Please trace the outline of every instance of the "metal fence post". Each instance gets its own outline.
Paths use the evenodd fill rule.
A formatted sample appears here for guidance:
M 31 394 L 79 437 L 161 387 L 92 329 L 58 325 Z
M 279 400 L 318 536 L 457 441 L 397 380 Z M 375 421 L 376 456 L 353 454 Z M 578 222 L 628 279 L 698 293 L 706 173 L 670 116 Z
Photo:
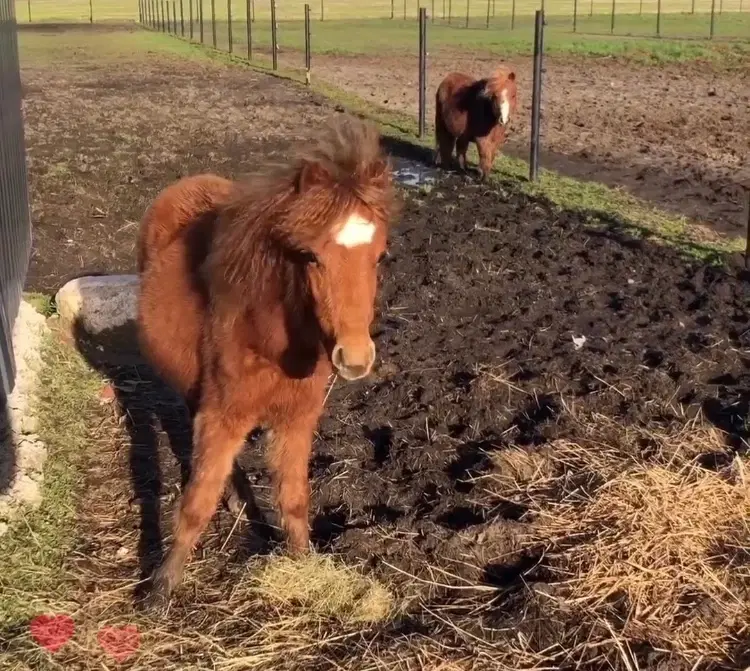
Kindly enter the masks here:
M 395 0 L 391 0 L 391 12 L 390 19 L 393 20 L 395 16 Z
M 305 56 L 306 78 L 306 82 L 309 86 L 311 77 L 311 41 L 310 18 L 310 8 L 309 4 L 305 4 L 304 8 L 305 26 Z
M 577 26 L 578 0 L 574 0 L 573 11 L 573 33 L 577 32 Z
M 516 0 L 512 0 L 511 17 L 511 30 L 515 30 L 515 24 L 516 4 Z
M 232 17 L 232 0 L 227 0 L 228 24 L 228 51 L 231 55 L 233 52 L 233 40 Z
M 251 13 L 252 5 L 251 7 L 252 0 L 246 0 L 246 9 L 247 13 L 246 22 L 247 53 L 247 60 L 250 61 L 252 60 L 252 31 L 251 27 L 252 23 Z
M 610 33 L 613 34 L 615 29 L 616 4 L 616 0 L 612 0 L 611 20 Z
M 434 23 L 435 19 L 435 0 L 431 0 L 431 11 L 430 18 L 432 23 Z
M 532 109 L 530 151 L 530 169 L 529 178 L 532 182 L 537 180 L 539 163 L 539 143 L 542 87 L 543 41 L 544 21 L 544 12 L 537 9 L 535 17 L 534 53 L 533 68 Z
M 90 20 L 90 24 L 93 24 L 93 0 L 89 0 L 89 6 L 90 14 L 89 18 Z
M 218 48 L 217 47 L 217 36 L 216 23 L 215 4 L 215 0 L 211 0 L 211 11 L 212 33 L 212 41 L 214 49 Z
M 487 7 L 486 24 L 486 28 L 489 28 L 490 22 L 491 1 L 492 0 L 487 0 Z
M 407 16 L 407 0 L 404 0 L 403 5 L 403 19 L 406 20 Z
M 470 0 L 467 0 L 467 5 L 466 18 L 465 27 L 467 28 L 469 27 L 470 7 Z
M 167 0 L 166 3 L 166 32 L 171 35 L 171 20 L 170 13 L 169 0 Z
M 202 45 L 204 42 L 204 0 L 196 0 L 199 4 L 197 5 L 199 16 L 199 31 L 200 41 Z
M 452 19 L 452 0 L 448 0 L 448 22 L 450 26 Z
M 173 34 L 177 36 L 177 17 L 176 4 L 176 0 L 173 0 L 172 5 L 173 27 Z
M 28 8 L 28 20 L 30 24 L 32 21 L 32 15 L 31 4 L 31 0 L 28 0 L 27 4 Z
M 321 0 L 321 21 L 324 21 L 325 14 L 324 13 L 324 0 Z
M 715 0 L 712 0 L 711 6 L 710 25 L 710 39 L 713 39 L 715 32 Z
M 184 0 L 180 0 L 180 18 L 181 32 L 181 36 L 183 37 L 185 36 L 184 13 Z
M 423 139 L 426 129 L 426 45 L 427 15 L 426 8 L 420 8 L 419 13 L 419 137 Z
M 165 1 L 161 0 L 161 32 L 167 32 L 167 19 L 168 21 L 167 13 L 165 10 Z
M 658 0 L 657 5 L 657 28 L 656 26 L 657 37 L 661 37 L 661 0 Z
M 194 39 L 194 25 L 193 4 L 193 0 L 189 0 L 189 37 L 191 41 Z
M 276 11 L 276 0 L 271 0 L 271 14 L 272 46 L 272 65 L 274 72 L 278 67 L 278 51 L 277 34 Z

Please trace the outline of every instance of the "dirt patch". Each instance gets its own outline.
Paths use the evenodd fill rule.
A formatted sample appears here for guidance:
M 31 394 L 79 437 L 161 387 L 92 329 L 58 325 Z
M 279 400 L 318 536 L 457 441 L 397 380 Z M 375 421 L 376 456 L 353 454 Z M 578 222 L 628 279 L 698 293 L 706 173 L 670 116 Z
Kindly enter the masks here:
M 27 284 L 27 289 L 52 293 L 74 276 L 104 271 L 129 272 L 134 270 L 134 243 L 138 220 L 159 190 L 181 176 L 206 171 L 235 177 L 257 166 L 259 161 L 282 155 L 290 145 L 313 131 L 334 109 L 321 97 L 242 68 L 231 68 L 205 61 L 186 60 L 174 55 L 141 53 L 129 58 L 78 63 L 76 56 L 61 67 L 21 63 L 34 245 Z
M 719 231 L 737 235 L 743 228 L 744 189 L 750 188 L 750 169 L 744 161 L 750 150 L 750 85 L 745 77 L 735 72 L 715 71 L 707 64 L 681 64 L 647 67 L 605 58 L 567 59 L 548 57 L 545 61 L 545 85 L 543 97 L 542 165 L 570 176 L 597 181 L 625 190 L 672 211 L 708 222 Z M 351 92 L 374 104 L 417 116 L 417 55 L 400 54 L 391 56 L 314 55 L 313 75 Z M 434 92 L 443 76 L 455 69 L 483 77 L 501 62 L 490 55 L 437 52 L 429 54 L 427 112 L 430 123 L 434 116 Z M 532 72 L 530 58 L 517 58 L 510 62 L 519 75 L 519 113 L 513 124 L 508 149 L 514 155 L 528 158 Z M 294 53 L 284 56 L 294 63 Z

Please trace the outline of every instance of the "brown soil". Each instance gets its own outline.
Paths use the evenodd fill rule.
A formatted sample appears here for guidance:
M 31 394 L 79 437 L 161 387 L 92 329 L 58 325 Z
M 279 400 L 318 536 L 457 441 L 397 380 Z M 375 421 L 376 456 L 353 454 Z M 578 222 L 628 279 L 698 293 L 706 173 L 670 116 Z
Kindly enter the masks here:
M 308 135 L 334 110 L 327 101 L 301 88 L 282 86 L 275 80 L 241 68 L 229 68 L 207 61 L 186 61 L 174 55 L 155 54 L 114 62 L 110 59 L 52 67 L 47 63 L 21 63 L 34 246 L 26 288 L 53 293 L 72 276 L 97 272 L 131 272 L 135 269 L 133 248 L 138 220 L 159 190 L 182 175 L 208 171 L 235 177 L 255 167 L 259 161 L 282 155 L 293 142 Z M 60 26 L 52 34 L 63 34 Z
M 750 285 L 746 276 L 686 261 L 673 250 L 626 238 L 616 227 L 590 229 L 581 216 L 511 192 L 497 191 L 448 176 L 428 193 L 406 193 L 406 206 L 386 264 L 376 339 L 381 359 L 374 380 L 335 385 L 315 442 L 312 526 L 318 549 L 361 562 L 406 599 L 401 617 L 383 627 L 327 645 L 305 668 L 451 668 L 471 669 L 524 668 L 522 656 L 509 668 L 497 662 L 502 651 L 551 649 L 552 665 L 544 668 L 703 669 L 694 657 L 671 665 L 672 654 L 649 639 L 632 651 L 635 665 L 620 659 L 617 647 L 566 660 L 565 641 L 580 623 L 555 617 L 550 609 L 563 566 L 529 543 L 537 511 L 491 484 L 503 472 L 495 463 L 512 447 L 538 457 L 543 471 L 557 440 L 610 440 L 600 426 L 668 433 L 700 420 L 725 431 L 726 443 L 697 462 L 715 470 L 747 439 Z M 237 176 L 255 162 L 281 153 L 333 110 L 300 87 L 243 70 L 155 57 L 79 69 L 72 62 L 23 70 L 36 244 L 30 285 L 53 290 L 71 273 L 132 269 L 136 221 L 159 188 L 183 174 L 204 169 Z M 166 535 L 191 439 L 181 407 L 144 366 L 100 366 L 114 380 L 114 416 L 99 429 L 101 441 L 87 474 L 80 534 L 70 565 L 81 607 L 133 614 L 134 581 L 148 574 Z M 235 519 L 219 511 L 204 537 L 168 620 L 157 633 L 145 631 L 136 668 L 212 667 L 225 650 L 253 639 L 257 620 L 233 618 L 232 587 L 242 582 L 247 556 L 257 552 L 257 540 L 244 520 L 231 532 Z M 262 504 L 269 508 L 269 484 L 257 440 L 242 456 Z M 594 491 L 603 481 L 568 468 L 564 486 L 549 492 L 560 501 L 571 492 Z M 59 668 L 93 668 L 93 661 L 71 648 L 64 650 Z M 746 632 L 720 661 L 730 668 L 743 668 Z M 630 455 L 639 464 L 653 458 L 653 443 L 636 441 Z M 381 661 L 357 667 L 358 655 L 382 650 Z M 295 669 L 294 653 L 269 668 Z M 739 571 L 748 559 L 738 551 Z
M 683 64 L 655 67 L 632 64 L 604 58 L 568 59 L 548 57 L 545 62 L 542 124 L 542 165 L 574 177 L 595 180 L 626 190 L 668 209 L 705 221 L 721 232 L 742 233 L 746 224 L 742 216 L 746 189 L 750 189 L 750 171 L 746 159 L 750 152 L 750 80 L 742 74 L 714 70 L 705 64 Z M 416 115 L 418 60 L 415 55 L 371 56 L 314 55 L 313 76 L 355 93 L 374 104 Z M 428 56 L 427 117 L 431 125 L 434 114 L 434 92 L 443 76 L 454 69 L 483 77 L 500 63 L 496 56 L 438 52 Z M 508 149 L 512 154 L 528 158 L 532 75 L 530 58 L 517 58 L 507 64 L 515 68 L 519 77 L 519 114 L 515 120 Z

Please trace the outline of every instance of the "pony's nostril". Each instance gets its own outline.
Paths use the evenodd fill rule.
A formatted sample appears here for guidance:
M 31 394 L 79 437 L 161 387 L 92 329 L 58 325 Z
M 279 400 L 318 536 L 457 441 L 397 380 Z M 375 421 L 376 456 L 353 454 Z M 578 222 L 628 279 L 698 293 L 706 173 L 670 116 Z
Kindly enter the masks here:
M 343 349 L 340 345 L 336 345 L 333 350 L 332 355 L 332 362 L 335 367 L 340 368 L 345 365 L 344 360 L 343 353 Z
M 357 349 L 349 350 L 347 355 L 347 351 L 342 345 L 336 345 L 333 350 L 331 356 L 331 360 L 334 366 L 343 378 L 349 380 L 359 379 L 366 376 L 369 372 L 373 364 L 375 357 L 375 348 L 373 343 L 371 342 L 367 351 L 363 352 Z

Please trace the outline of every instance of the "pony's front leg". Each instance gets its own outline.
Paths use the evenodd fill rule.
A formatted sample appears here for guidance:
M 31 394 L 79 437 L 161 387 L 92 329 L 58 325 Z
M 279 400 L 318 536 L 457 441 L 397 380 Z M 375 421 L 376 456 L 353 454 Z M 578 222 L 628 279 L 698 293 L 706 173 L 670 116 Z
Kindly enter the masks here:
M 315 414 L 290 418 L 279 425 L 274 426 L 268 456 L 269 467 L 273 475 L 277 502 L 283 528 L 286 534 L 288 547 L 291 554 L 301 554 L 309 551 L 309 528 L 308 524 L 309 504 L 309 490 L 308 467 L 312 444 L 313 434 L 319 415 Z
M 227 480 L 232 470 L 235 458 L 244 444 L 244 439 L 254 419 L 250 417 L 229 417 L 219 408 L 201 409 L 195 419 L 193 462 L 190 477 L 181 501 L 175 527 L 173 543 L 164 561 L 154 575 L 149 605 L 159 605 L 167 600 L 181 579 L 185 563 L 196 542 L 215 512 Z

